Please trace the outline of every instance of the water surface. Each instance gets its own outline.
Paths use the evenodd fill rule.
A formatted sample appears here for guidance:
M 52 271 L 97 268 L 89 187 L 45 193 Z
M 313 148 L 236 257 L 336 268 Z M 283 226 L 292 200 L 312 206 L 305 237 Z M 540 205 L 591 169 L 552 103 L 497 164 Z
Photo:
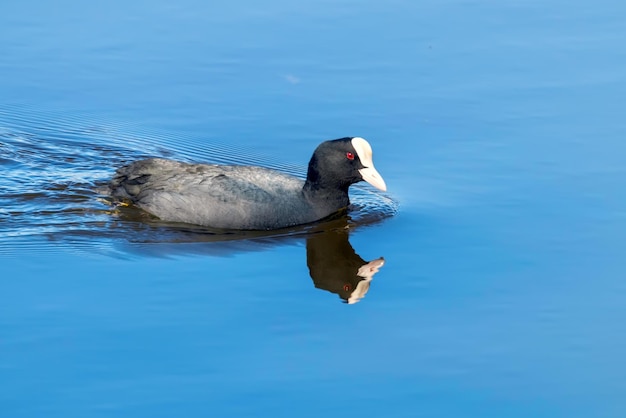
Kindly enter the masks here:
M 624 184 L 626 70 L 624 5 L 607 0 L 596 2 L 356 2 L 351 0 L 289 3 L 276 0 L 263 3 L 244 1 L 214 6 L 198 2 L 111 2 L 101 6 L 29 1 L 0 5 L 0 94 L 0 354 L 0 413 L 10 417 L 69 416 L 345 416 L 622 417 L 626 411 L 624 353 L 626 214 Z M 93 191 L 121 164 L 148 156 L 221 163 L 258 164 L 300 176 L 318 142 L 350 135 L 364 136 L 373 145 L 376 166 L 387 182 L 389 195 L 364 186 L 355 188 L 350 218 L 275 234 L 219 236 L 196 228 L 164 225 L 136 211 L 113 208 Z M 366 274 L 359 267 L 385 257 Z M 359 303 L 345 303 L 358 288 Z

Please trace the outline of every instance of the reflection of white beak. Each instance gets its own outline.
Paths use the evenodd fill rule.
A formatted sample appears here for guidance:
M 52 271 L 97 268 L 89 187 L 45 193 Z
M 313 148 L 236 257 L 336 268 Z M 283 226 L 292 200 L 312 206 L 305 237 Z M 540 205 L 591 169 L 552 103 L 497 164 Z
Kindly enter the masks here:
M 352 145 L 356 151 L 359 158 L 364 168 L 360 169 L 359 171 L 363 179 L 364 180 L 373 186 L 383 191 L 386 191 L 386 185 L 382 177 L 374 167 L 372 159 L 372 150 L 370 145 L 364 138 L 356 137 L 351 140 Z
M 373 186 L 383 191 L 386 191 L 386 184 L 381 176 L 374 167 L 372 164 L 370 167 L 366 167 L 359 170 L 360 173 L 364 180 Z
M 380 268 L 384 265 L 385 261 L 383 257 L 370 261 L 359 268 L 357 275 L 364 278 L 372 279 L 374 275 L 378 272 Z
M 365 295 L 368 291 L 370 287 L 370 282 L 372 281 L 373 277 L 385 263 L 383 256 L 381 258 L 373 260 L 365 264 L 359 268 L 357 275 L 364 278 L 364 280 L 360 281 L 357 285 L 355 289 L 350 296 L 347 301 L 348 304 L 354 304 L 360 301 Z
M 358 283 L 355 289 L 350 296 L 347 301 L 348 304 L 354 304 L 360 301 L 365 295 L 369 291 L 371 279 L 366 279 L 359 282 Z

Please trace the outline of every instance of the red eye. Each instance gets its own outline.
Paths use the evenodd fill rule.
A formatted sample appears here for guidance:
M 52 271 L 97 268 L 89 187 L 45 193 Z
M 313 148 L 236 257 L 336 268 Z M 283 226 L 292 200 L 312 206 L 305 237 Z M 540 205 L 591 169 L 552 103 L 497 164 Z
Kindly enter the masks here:
M 354 160 L 354 154 L 351 152 L 347 152 L 346 155 L 347 159 L 352 160 Z

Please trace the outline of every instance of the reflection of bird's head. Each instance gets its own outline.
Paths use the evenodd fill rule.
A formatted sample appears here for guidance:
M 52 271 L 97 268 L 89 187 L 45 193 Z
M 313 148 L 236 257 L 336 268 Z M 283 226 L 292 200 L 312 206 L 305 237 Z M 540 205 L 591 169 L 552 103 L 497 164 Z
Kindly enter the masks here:
M 309 268 L 310 274 L 316 288 L 323 289 L 338 294 L 346 303 L 353 304 L 363 298 L 368 291 L 373 277 L 384 263 L 384 259 L 381 257 L 368 263 L 355 253 L 348 240 L 348 234 L 346 230 L 334 230 L 313 234 L 307 240 L 307 264 Z

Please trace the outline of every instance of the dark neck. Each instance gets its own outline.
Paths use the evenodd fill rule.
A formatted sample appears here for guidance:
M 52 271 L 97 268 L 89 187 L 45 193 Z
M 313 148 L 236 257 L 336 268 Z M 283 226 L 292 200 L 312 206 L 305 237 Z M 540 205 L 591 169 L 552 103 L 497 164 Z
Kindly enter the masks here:
M 325 207 L 331 212 L 333 212 L 349 206 L 350 202 L 348 192 L 349 185 L 338 188 L 336 184 L 332 186 L 325 186 L 324 184 L 314 183 L 307 179 L 303 188 L 303 193 L 309 201 L 314 201 Z
M 348 195 L 348 190 L 350 183 L 342 183 L 337 181 L 337 179 L 327 175 L 326 177 L 321 173 L 318 167 L 318 162 L 316 153 L 314 153 L 308 165 L 307 178 L 302 190 L 305 197 L 308 201 L 315 202 L 316 207 L 321 208 L 329 214 L 348 206 L 350 202 Z

